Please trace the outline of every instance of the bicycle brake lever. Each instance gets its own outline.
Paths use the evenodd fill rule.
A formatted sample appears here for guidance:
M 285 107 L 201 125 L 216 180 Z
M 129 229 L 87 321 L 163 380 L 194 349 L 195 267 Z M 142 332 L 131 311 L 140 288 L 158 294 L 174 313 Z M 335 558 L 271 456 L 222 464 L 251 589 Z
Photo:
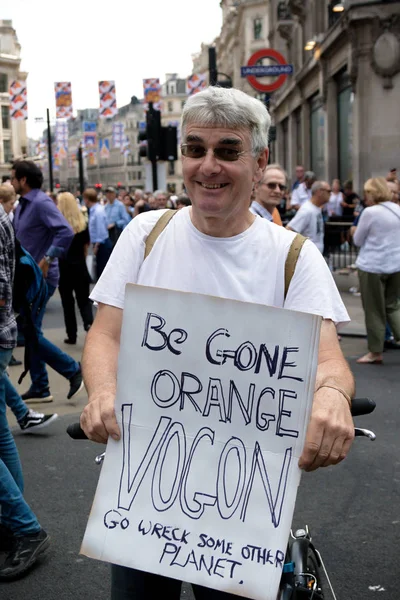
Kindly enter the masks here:
M 360 428 L 355 427 L 355 436 L 358 437 L 366 437 L 373 441 L 376 439 L 376 436 L 374 432 L 366 429 Z
M 103 452 L 95 457 L 95 463 L 99 465 L 100 464 L 103 462 L 105 456 L 105 452 Z

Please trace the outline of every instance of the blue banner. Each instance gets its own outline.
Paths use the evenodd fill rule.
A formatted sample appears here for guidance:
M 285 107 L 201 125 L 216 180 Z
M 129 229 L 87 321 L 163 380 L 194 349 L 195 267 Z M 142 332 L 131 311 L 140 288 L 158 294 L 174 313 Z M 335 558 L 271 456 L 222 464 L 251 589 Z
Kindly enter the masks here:
M 91 133 L 96 132 L 97 124 L 96 122 L 90 121 L 84 121 L 83 124 L 83 131 L 86 132 Z

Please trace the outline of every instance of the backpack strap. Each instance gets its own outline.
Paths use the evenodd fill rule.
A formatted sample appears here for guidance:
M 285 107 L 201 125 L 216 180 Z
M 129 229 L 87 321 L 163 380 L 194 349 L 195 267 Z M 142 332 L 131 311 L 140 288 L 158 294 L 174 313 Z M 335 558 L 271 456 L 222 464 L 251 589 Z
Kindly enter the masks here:
M 162 215 L 158 220 L 148 236 L 145 243 L 145 247 L 144 260 L 148 257 L 156 241 L 159 236 L 163 231 L 170 221 L 175 215 L 178 211 L 174 209 L 170 209 L 165 212 Z
M 307 238 L 301 235 L 302 234 L 297 234 L 294 238 L 292 242 L 286 259 L 285 266 L 285 273 L 284 278 L 285 282 L 284 295 L 284 300 L 286 298 L 291 281 L 294 274 L 299 255 L 304 244 Z

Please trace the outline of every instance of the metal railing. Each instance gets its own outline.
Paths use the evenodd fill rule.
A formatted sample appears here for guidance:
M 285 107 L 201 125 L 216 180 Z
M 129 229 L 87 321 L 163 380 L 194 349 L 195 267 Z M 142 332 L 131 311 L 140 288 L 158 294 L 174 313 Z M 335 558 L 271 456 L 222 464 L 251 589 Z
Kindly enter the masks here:
M 350 232 L 351 223 L 345 222 L 335 222 L 327 221 L 325 224 L 324 251 L 324 256 L 328 264 L 332 271 L 349 267 L 355 263 L 359 249 L 353 244 Z

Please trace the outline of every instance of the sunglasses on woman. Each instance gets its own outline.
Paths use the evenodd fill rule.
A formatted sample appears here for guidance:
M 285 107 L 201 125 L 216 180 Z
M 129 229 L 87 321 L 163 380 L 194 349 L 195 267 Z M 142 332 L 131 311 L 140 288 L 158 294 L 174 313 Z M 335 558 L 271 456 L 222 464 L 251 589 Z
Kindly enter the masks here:
M 217 147 L 213 149 L 213 154 L 216 159 L 228 162 L 233 162 L 238 160 L 240 156 L 246 154 L 248 151 L 240 151 L 234 148 L 228 147 Z M 201 159 L 205 157 L 208 151 L 205 147 L 198 144 L 187 143 L 181 145 L 181 154 L 185 157 L 196 159 Z

